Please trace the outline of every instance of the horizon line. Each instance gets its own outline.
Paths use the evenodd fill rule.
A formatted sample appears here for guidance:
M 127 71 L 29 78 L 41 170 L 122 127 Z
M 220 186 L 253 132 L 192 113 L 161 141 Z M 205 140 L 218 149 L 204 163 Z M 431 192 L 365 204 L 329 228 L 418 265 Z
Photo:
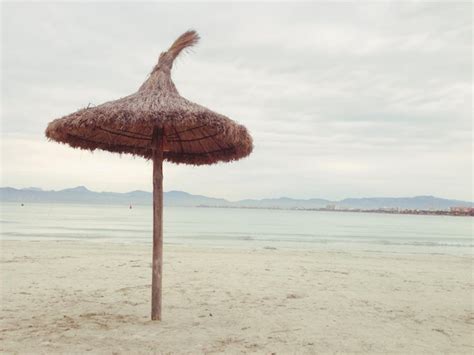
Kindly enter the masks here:
M 462 200 L 455 198 L 440 197 L 433 195 L 392 196 L 354 197 L 347 197 L 335 200 L 319 197 L 301 198 L 297 198 L 285 196 L 275 197 L 251 198 L 245 198 L 237 200 L 230 200 L 225 198 L 209 196 L 200 194 L 196 194 L 181 190 L 169 190 L 164 193 L 176 192 L 180 192 L 195 196 L 200 196 L 217 199 L 222 199 L 231 202 L 237 202 L 245 200 L 264 200 L 271 199 L 269 200 L 284 199 L 301 200 L 306 201 L 318 199 L 319 200 L 325 200 L 329 202 L 340 202 L 347 199 L 367 199 L 390 198 L 396 199 L 411 198 L 428 197 L 449 200 L 464 202 L 474 203 L 473 199 L 467 200 Z M 140 190 L 132 190 L 124 192 L 108 191 L 99 191 L 91 190 L 82 184 L 77 186 L 55 190 L 53 189 L 47 190 L 40 187 L 33 186 L 22 188 L 18 188 L 10 186 L 0 186 L 0 189 L 7 188 L 11 188 L 17 190 L 24 190 L 50 192 L 60 192 L 66 190 L 72 190 L 80 188 L 83 188 L 88 191 L 96 193 L 110 193 L 125 194 L 135 192 L 144 192 L 152 195 L 152 191 Z

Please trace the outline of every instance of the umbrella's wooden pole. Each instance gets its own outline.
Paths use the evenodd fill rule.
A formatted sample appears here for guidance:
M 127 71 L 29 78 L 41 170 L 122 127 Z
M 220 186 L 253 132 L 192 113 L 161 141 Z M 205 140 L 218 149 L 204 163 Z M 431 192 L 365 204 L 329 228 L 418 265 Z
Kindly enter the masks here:
M 163 235 L 163 173 L 162 169 L 163 157 L 163 130 L 160 128 L 155 128 L 152 140 L 153 162 L 153 245 L 152 268 L 152 295 L 151 320 L 161 320 L 162 276 Z

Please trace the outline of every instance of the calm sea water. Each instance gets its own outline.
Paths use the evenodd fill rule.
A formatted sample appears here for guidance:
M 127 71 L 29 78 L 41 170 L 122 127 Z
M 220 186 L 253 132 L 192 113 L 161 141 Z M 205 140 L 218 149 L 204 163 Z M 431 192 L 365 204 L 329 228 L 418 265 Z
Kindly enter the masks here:
M 468 217 L 399 215 L 356 213 L 273 210 L 200 208 L 166 207 L 164 213 L 164 244 L 198 245 L 213 247 L 272 248 L 296 248 L 352 249 L 376 251 L 464 254 L 472 254 L 474 244 L 473 233 L 473 219 Z M 136 243 L 152 243 L 152 206 L 134 206 L 132 210 L 125 206 L 120 206 L 29 203 L 22 207 L 16 203 L 5 203 L 1 205 L 0 229 L 1 239 L 31 240 L 73 240 Z

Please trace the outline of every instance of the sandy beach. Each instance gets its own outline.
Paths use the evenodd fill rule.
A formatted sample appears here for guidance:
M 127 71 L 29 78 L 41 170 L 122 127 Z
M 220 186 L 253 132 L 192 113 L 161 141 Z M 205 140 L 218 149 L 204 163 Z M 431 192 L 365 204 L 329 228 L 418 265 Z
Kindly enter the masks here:
M 474 322 L 472 298 L 472 259 L 467 256 L 400 254 L 361 252 L 218 249 L 165 245 L 163 322 L 150 322 L 150 245 L 55 241 L 3 241 L 1 256 L 1 295 L 2 299 L 0 345 L 2 353 L 224 353 L 381 353 L 472 353 Z

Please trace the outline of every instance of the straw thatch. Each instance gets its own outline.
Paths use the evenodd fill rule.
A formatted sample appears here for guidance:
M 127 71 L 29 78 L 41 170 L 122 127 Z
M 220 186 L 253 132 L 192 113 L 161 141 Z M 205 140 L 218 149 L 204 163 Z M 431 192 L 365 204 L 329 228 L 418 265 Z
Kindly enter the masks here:
M 150 159 L 152 155 L 152 133 L 157 126 L 164 131 L 163 158 L 167 161 L 197 165 L 236 160 L 249 155 L 253 148 L 252 139 L 245 127 L 224 116 L 197 104 L 191 102 L 180 96 L 171 78 L 171 71 L 174 60 L 182 50 L 197 43 L 199 38 L 195 31 L 188 31 L 178 38 L 168 50 L 160 55 L 158 63 L 153 69 L 149 77 L 134 94 L 93 107 L 81 109 L 74 113 L 51 122 L 46 129 L 46 136 L 50 139 L 78 148 L 92 150 L 99 149 L 121 153 L 129 153 Z

